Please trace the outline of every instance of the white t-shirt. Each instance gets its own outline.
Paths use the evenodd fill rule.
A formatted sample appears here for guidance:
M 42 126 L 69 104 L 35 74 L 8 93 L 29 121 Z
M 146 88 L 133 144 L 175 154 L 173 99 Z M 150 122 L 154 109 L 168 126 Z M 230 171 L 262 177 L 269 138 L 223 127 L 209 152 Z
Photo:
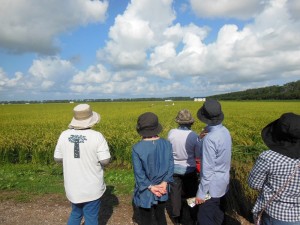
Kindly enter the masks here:
M 103 175 L 104 175 L 103 169 L 99 161 L 111 158 L 107 142 L 101 133 L 91 129 L 79 130 L 70 129 L 62 132 L 59 138 L 55 149 L 54 156 L 56 158 L 62 158 L 63 162 L 64 184 L 67 198 L 73 203 L 81 203 L 96 200 L 102 196 L 106 189 Z

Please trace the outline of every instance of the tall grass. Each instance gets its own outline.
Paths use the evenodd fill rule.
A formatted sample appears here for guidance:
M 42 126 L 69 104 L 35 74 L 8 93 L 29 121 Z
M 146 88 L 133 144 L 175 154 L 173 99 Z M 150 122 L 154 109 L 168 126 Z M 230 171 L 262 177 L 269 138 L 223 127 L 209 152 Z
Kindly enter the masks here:
M 0 162 L 17 163 L 49 164 L 53 163 L 53 152 L 58 138 L 61 132 L 66 129 L 73 115 L 72 110 L 75 104 L 42 104 L 20 105 L 1 105 L 0 118 Z M 99 112 L 101 116 L 100 124 L 96 125 L 94 129 L 100 131 L 106 138 L 109 144 L 115 163 L 129 167 L 131 166 L 131 146 L 140 139 L 135 129 L 137 117 L 142 113 L 147 111 L 151 111 L 157 114 L 162 125 L 163 129 L 161 136 L 166 137 L 169 130 L 177 126 L 174 120 L 177 113 L 180 109 L 186 108 L 190 110 L 195 118 L 196 121 L 192 129 L 199 133 L 204 126 L 197 118 L 196 115 L 197 111 L 203 103 L 199 102 L 174 102 L 174 104 L 167 102 L 107 102 L 105 103 L 91 103 L 93 110 Z M 266 148 L 261 139 L 260 134 L 261 129 L 268 123 L 277 118 L 284 112 L 291 112 L 300 113 L 300 101 L 289 102 L 280 101 L 276 102 L 221 102 L 225 116 L 224 124 L 230 130 L 233 140 L 233 158 L 239 161 L 244 161 L 255 160 L 259 153 Z

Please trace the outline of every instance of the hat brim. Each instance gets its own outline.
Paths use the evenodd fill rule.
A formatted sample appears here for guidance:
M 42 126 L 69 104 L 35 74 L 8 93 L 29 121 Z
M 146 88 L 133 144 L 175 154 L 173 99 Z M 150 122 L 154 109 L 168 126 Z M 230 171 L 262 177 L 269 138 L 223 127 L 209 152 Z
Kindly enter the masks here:
M 193 124 L 194 123 L 194 119 L 192 119 L 188 121 L 183 121 L 176 119 L 175 118 L 175 122 L 179 124 Z
M 204 123 L 207 123 L 205 124 L 213 126 L 216 125 L 221 124 L 224 119 L 224 115 L 222 111 L 217 117 L 209 118 L 207 118 L 204 114 L 203 107 L 205 106 L 203 106 L 198 110 L 197 115 L 198 119 Z
M 68 127 L 72 129 L 85 129 L 93 127 L 95 124 L 99 123 L 101 118 L 99 114 L 93 111 L 92 114 L 93 115 L 89 118 L 84 120 L 77 120 L 73 117 L 71 121 L 71 122 Z
M 262 129 L 261 135 L 262 139 L 268 148 L 271 150 L 286 156 L 288 157 L 297 159 L 300 158 L 300 141 L 298 140 L 295 142 L 288 142 L 290 141 L 280 139 L 279 134 L 276 133 L 276 125 L 278 124 L 279 120 L 278 118 L 277 120 L 276 120 L 272 122 Z
M 138 134 L 144 137 L 149 137 L 157 135 L 162 131 L 162 127 L 160 123 L 158 123 L 157 127 L 153 129 L 143 129 L 139 130 L 137 129 Z

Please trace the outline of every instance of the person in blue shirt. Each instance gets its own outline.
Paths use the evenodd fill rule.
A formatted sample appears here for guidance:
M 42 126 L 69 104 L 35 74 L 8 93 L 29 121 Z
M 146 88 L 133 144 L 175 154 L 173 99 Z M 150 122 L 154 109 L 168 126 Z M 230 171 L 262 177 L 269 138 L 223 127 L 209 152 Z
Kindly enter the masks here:
M 142 140 L 135 144 L 132 148 L 132 158 L 135 182 L 133 201 L 134 205 L 138 207 L 140 218 L 140 225 L 151 225 L 155 224 L 160 225 L 167 225 L 165 213 L 166 203 L 168 199 L 168 184 L 173 181 L 174 162 L 171 143 L 165 139 L 159 137 L 158 135 L 162 130 L 162 125 L 158 122 L 158 118 L 153 112 L 146 112 L 138 117 L 137 125 L 136 129 L 138 133 L 142 138 Z
M 224 115 L 221 108 L 221 104 L 216 100 L 208 99 L 198 111 L 197 114 L 198 119 L 206 124 L 205 131 L 208 133 L 200 140 L 202 147 L 202 160 L 200 176 L 200 182 L 196 196 L 195 203 L 199 205 L 197 223 L 199 225 L 221 225 L 224 219 L 224 212 L 221 210 L 220 203 L 221 198 L 227 193 L 229 186 L 232 145 L 232 141 L 230 133 L 226 127 L 221 124 L 224 119 Z

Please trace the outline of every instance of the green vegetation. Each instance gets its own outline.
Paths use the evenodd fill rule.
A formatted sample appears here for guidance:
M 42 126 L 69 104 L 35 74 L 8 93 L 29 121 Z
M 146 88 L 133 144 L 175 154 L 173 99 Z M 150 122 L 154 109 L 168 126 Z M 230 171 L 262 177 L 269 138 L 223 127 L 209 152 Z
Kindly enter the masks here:
M 3 164 L 0 168 L 0 192 L 13 192 L 13 195 L 4 195 L 0 197 L 0 201 L 7 199 L 12 199 L 19 201 L 26 202 L 39 195 L 48 194 L 57 194 L 64 195 L 63 174 L 61 165 L 57 164 L 51 165 L 17 164 Z M 105 179 L 107 186 L 113 187 L 112 194 L 119 195 L 131 194 L 133 189 L 134 181 L 133 174 L 127 170 L 108 168 L 105 171 Z
M 211 96 L 209 97 L 224 100 L 299 100 L 300 98 L 300 79 L 299 81 L 288 83 L 282 86 L 277 86 L 279 85 L 261 88 L 251 89 L 248 90 L 229 93 Z
M 58 104 L 1 105 L 0 122 L 0 162 L 5 163 L 27 163 L 47 165 L 53 164 L 53 153 L 58 138 L 61 132 L 66 129 L 72 117 L 72 110 L 75 104 L 63 103 L 56 103 Z M 166 137 L 169 130 L 177 126 L 173 119 L 179 110 L 185 108 L 190 109 L 195 119 L 198 108 L 204 103 L 198 102 L 183 101 L 175 102 L 164 102 L 112 102 L 90 103 L 93 109 L 101 114 L 101 122 L 93 128 L 102 132 L 108 142 L 113 156 L 113 160 L 115 164 L 131 168 L 131 146 L 141 139 L 135 130 L 137 117 L 142 113 L 147 111 L 151 111 L 157 114 L 163 127 L 162 137 Z M 250 102 L 236 102 L 224 101 L 222 105 L 225 116 L 224 124 L 228 127 L 231 132 L 233 139 L 233 155 L 234 159 L 246 161 L 252 161 L 256 158 L 258 154 L 266 148 L 261 139 L 260 134 L 261 129 L 268 123 L 277 118 L 283 113 L 288 111 L 300 113 L 300 101 L 287 102 L 283 101 L 271 102 L 264 101 Z M 197 118 L 193 128 L 198 133 L 205 126 Z
M 32 195 L 48 193 L 64 194 L 62 172 L 61 165 L 54 164 L 53 155 L 57 140 L 61 132 L 66 129 L 73 115 L 72 110 L 75 104 L 65 103 L 53 103 L 49 104 L 22 104 L 0 105 L 0 188 L 1 192 L 12 191 L 19 191 L 20 195 L 11 196 L 24 201 Z M 179 110 L 186 108 L 191 111 L 196 121 L 193 127 L 193 131 L 200 132 L 205 125 L 196 118 L 197 110 L 202 106 L 203 102 L 181 101 L 170 102 L 160 101 L 151 101 L 147 102 L 90 102 L 93 110 L 100 113 L 102 121 L 93 128 L 102 133 L 108 141 L 113 159 L 112 165 L 106 169 L 105 178 L 108 186 L 113 187 L 113 192 L 117 195 L 132 193 L 134 181 L 131 166 L 131 146 L 141 139 L 135 130 L 137 118 L 140 114 L 149 111 L 156 113 L 163 127 L 161 136 L 166 138 L 168 131 L 177 126 L 174 119 Z M 223 124 L 230 130 L 233 140 L 233 158 L 231 174 L 230 207 L 239 213 L 249 211 L 257 193 L 249 188 L 247 184 L 247 178 L 254 161 L 261 152 L 267 149 L 261 139 L 260 133 L 263 127 L 286 112 L 292 112 L 300 114 L 300 101 L 221 101 L 225 117 Z

